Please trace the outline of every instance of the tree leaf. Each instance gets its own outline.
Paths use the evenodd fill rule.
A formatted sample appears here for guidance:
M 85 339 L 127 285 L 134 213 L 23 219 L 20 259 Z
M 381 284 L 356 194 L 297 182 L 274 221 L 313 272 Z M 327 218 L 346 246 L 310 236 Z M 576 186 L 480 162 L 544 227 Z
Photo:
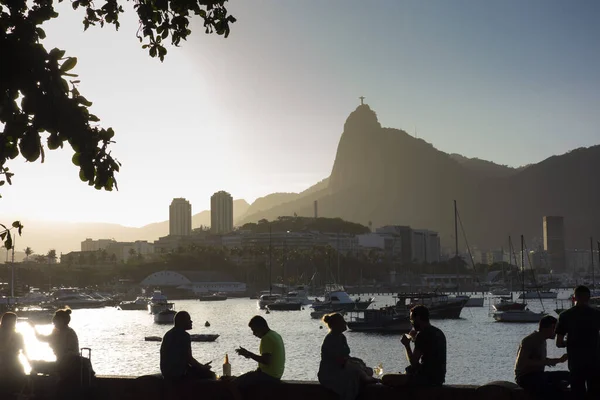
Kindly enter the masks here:
M 70 57 L 66 59 L 61 66 L 60 69 L 61 72 L 66 72 L 72 69 L 76 66 L 77 62 L 77 58 L 75 57 Z

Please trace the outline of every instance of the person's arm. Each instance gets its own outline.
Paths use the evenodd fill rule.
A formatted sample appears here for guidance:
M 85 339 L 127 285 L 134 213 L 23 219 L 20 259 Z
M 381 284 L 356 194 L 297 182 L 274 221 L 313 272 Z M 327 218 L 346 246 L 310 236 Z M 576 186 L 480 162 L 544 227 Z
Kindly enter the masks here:
M 271 361 L 272 358 L 271 353 L 267 353 L 260 355 L 255 354 L 244 348 L 240 348 L 236 350 L 237 353 L 242 356 L 246 358 L 249 358 L 257 362 L 262 364 L 269 365 Z
M 412 367 L 418 367 L 421 356 L 422 355 L 420 350 L 415 346 L 414 350 L 411 349 L 410 342 L 411 342 L 409 338 L 405 335 L 403 335 L 401 341 L 405 348 L 405 354 L 407 359 Z

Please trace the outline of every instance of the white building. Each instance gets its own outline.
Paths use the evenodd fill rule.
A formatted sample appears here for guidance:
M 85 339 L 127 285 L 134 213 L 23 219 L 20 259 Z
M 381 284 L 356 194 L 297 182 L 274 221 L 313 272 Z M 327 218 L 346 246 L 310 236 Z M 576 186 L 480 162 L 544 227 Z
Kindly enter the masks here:
M 191 204 L 184 198 L 174 198 L 169 208 L 169 235 L 174 236 L 186 236 L 191 234 L 192 224 L 192 211 Z
M 139 285 L 146 287 L 173 288 L 183 290 L 187 290 L 197 294 L 213 292 L 224 292 L 230 294 L 242 294 L 246 292 L 246 284 L 241 282 L 234 281 L 226 275 L 215 271 L 169 271 L 167 270 L 154 273 L 145 278 Z
M 386 257 L 390 257 L 395 260 L 399 260 L 402 254 L 402 240 L 399 236 L 383 233 L 366 233 L 368 234 L 357 235 L 358 246 L 361 250 L 378 249 L 382 251 Z
M 411 242 L 411 248 L 412 260 L 419 263 L 425 263 L 440 262 L 440 239 L 437 232 L 426 230 L 419 230 L 413 229 L 411 233 L 412 237 Z
M 117 242 L 113 239 L 102 239 L 94 240 L 90 238 L 85 238 L 87 239 L 81 242 L 81 252 L 91 252 L 106 249 L 110 245 Z
M 215 192 L 211 197 L 211 232 L 214 234 L 227 234 L 233 230 L 233 199 L 231 195 L 224 191 Z
M 261 233 L 254 233 L 246 231 L 237 231 L 221 237 L 222 246 L 229 248 L 268 248 L 270 244 L 272 248 L 287 248 L 294 249 L 309 250 L 317 246 L 325 246 L 329 244 L 328 237 L 317 232 L 283 232 Z

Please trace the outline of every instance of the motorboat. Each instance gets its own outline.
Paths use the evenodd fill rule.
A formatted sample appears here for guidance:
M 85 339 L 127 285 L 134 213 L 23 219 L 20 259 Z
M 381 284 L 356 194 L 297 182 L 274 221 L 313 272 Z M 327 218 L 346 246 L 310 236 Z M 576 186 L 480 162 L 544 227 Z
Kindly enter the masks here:
M 122 301 L 117 305 L 117 309 L 124 310 L 146 310 L 148 306 L 148 299 L 140 296 L 141 297 L 137 297 L 134 301 Z
M 534 312 L 528 309 L 518 310 L 501 311 L 493 313 L 493 318 L 498 322 L 526 323 L 537 323 L 547 314 L 543 312 Z
M 369 309 L 349 312 L 347 316 L 348 317 L 347 326 L 350 331 L 365 332 L 388 333 L 406 333 L 413 329 L 408 315 L 398 313 L 397 308 L 392 306 L 379 309 Z
M 519 299 L 556 299 L 558 294 L 557 292 L 547 291 L 524 291 L 526 292 L 522 292 L 519 296 Z
M 291 301 L 295 301 L 300 303 L 303 305 L 309 305 L 313 303 L 313 301 L 308 298 L 307 292 L 305 286 L 299 285 L 301 286 L 296 286 L 293 290 L 289 291 L 285 297 Z
M 492 308 L 497 312 L 510 311 L 523 311 L 526 307 L 526 302 L 516 302 L 509 298 L 508 299 L 502 298 L 497 303 L 492 304 Z
M 326 289 L 323 300 L 316 298 L 311 307 L 316 311 L 325 310 L 337 309 L 346 311 L 361 310 L 367 309 L 372 304 L 374 299 L 370 298 L 366 301 L 359 298 L 354 300 L 351 298 L 341 285 L 336 285 L 332 284 L 330 285 L 326 285 Z
M 68 307 L 72 309 L 81 309 L 100 308 L 106 306 L 106 299 L 101 299 L 95 298 L 87 294 L 83 293 L 77 288 L 61 288 L 50 294 L 52 300 L 44 303 L 43 304 L 51 307 L 58 308 Z
M 148 301 L 147 306 L 149 313 L 154 315 L 162 311 L 172 309 L 173 307 L 173 303 L 169 303 L 166 296 L 162 294 L 161 290 L 155 290 Z
M 266 306 L 267 310 L 272 311 L 300 311 L 302 308 L 302 303 L 297 301 L 286 298 L 282 298 L 277 300 L 274 302 Z
M 259 299 L 257 303 L 260 310 L 266 309 L 268 305 L 275 303 L 277 300 L 281 299 L 281 295 L 277 294 L 262 294 Z
M 426 292 L 422 293 L 402 293 L 398 294 L 398 300 L 396 307 L 399 313 L 408 315 L 411 308 L 417 305 L 424 305 L 429 309 L 430 319 L 458 319 L 468 299 L 459 297 L 450 297 L 447 295 L 435 292 Z
M 157 313 L 153 314 L 154 320 L 155 323 L 162 324 L 173 324 L 176 313 L 172 308 L 170 308 L 161 311 Z M 172 307 L 172 303 L 168 303 L 171 305 Z
M 201 301 L 223 301 L 227 300 L 227 295 L 223 294 L 225 293 L 216 293 L 200 295 L 198 298 Z

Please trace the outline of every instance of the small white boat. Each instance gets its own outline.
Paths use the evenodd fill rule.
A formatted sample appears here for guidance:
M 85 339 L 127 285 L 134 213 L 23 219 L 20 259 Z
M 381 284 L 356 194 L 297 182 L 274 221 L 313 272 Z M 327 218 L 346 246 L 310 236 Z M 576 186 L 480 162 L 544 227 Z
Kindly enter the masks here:
M 261 309 L 262 310 L 267 308 L 267 306 L 272 304 L 276 302 L 277 300 L 281 299 L 281 295 L 277 294 L 262 294 L 259 299 L 257 303 L 260 310 Z
M 537 323 L 547 314 L 543 312 L 537 313 L 527 309 L 523 310 L 513 310 L 497 312 L 493 313 L 493 318 L 498 322 L 526 323 Z
M 147 309 L 148 303 L 148 299 L 147 299 L 143 297 L 137 297 L 136 300 L 132 301 L 123 301 L 118 304 L 116 308 L 120 310 L 143 310 Z
M 155 290 L 149 300 L 147 307 L 150 314 L 156 314 L 162 311 L 172 309 L 174 303 L 169 303 L 166 296 L 162 294 L 161 290 Z
M 216 340 L 220 335 L 216 334 L 190 334 L 190 340 L 193 342 L 212 342 Z M 146 341 L 160 342 L 162 341 L 162 337 L 158 336 L 147 336 L 143 339 Z

